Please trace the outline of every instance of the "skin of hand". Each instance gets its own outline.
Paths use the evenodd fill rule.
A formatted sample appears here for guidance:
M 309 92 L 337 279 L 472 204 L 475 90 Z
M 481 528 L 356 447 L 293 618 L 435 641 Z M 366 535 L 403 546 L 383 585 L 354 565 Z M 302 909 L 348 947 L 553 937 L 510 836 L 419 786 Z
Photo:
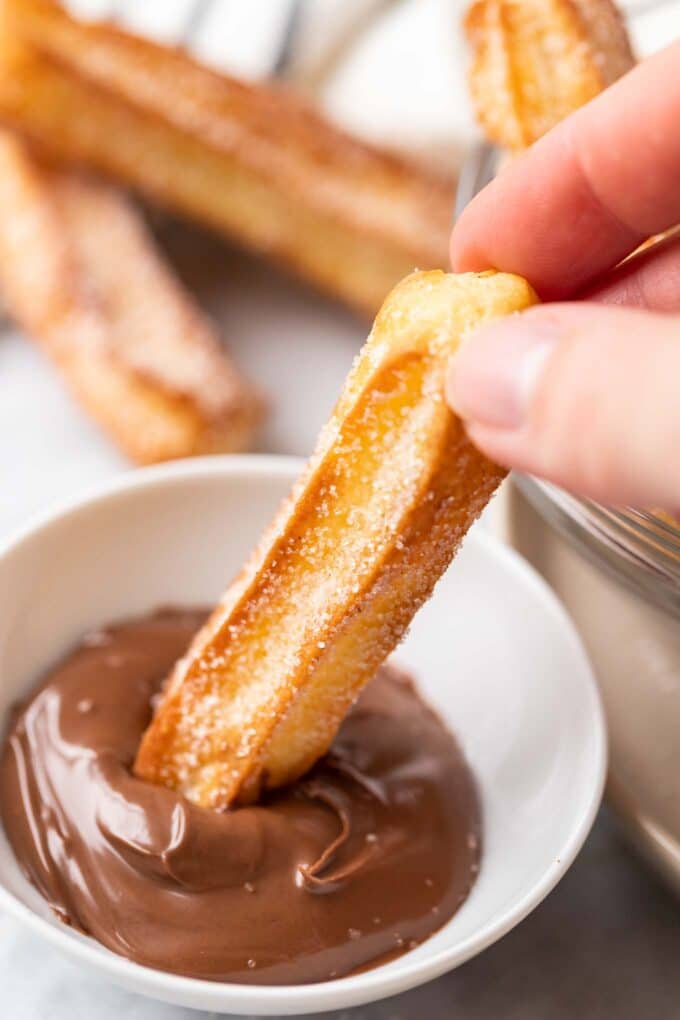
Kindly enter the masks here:
M 643 241 L 680 223 L 680 45 L 679 41 L 638 66 L 595 100 L 566 120 L 505 169 L 464 211 L 452 233 L 451 254 L 454 271 L 476 271 L 491 267 L 526 276 L 547 303 L 482 329 L 467 341 L 451 365 L 446 391 L 451 406 L 465 419 L 471 439 L 495 461 L 550 480 L 571 491 L 613 505 L 661 507 L 677 515 L 680 508 L 680 233 L 627 258 Z

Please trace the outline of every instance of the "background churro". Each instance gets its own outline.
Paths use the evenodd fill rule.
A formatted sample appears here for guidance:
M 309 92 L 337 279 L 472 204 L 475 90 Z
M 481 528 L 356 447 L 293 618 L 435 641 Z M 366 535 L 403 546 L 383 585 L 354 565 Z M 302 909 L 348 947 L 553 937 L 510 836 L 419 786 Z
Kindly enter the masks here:
M 523 148 L 531 144 L 571 113 L 586 103 L 633 66 L 634 59 L 623 20 L 613 0 L 476 0 L 469 9 L 465 24 L 473 55 L 469 78 L 469 86 L 479 121 L 490 141 L 512 150 Z
M 144 223 L 129 201 L 114 189 L 75 173 L 42 166 L 19 141 L 5 133 L 0 134 L 0 292 L 6 311 L 50 355 L 81 402 L 131 459 L 144 463 L 197 454 L 239 450 L 249 445 L 263 409 L 261 398 L 230 363 L 211 325 L 156 249 Z
M 0 63 L 0 119 L 23 133 L 53 157 L 91 166 L 135 187 L 159 203 L 191 217 L 280 262 L 363 313 L 373 316 L 390 288 L 413 268 L 445 268 L 454 184 L 435 173 L 361 142 L 331 125 L 322 115 L 282 86 L 243 83 L 200 66 L 185 53 L 136 38 L 105 24 L 84 24 L 72 18 L 51 0 L 4 0 L 5 36 Z

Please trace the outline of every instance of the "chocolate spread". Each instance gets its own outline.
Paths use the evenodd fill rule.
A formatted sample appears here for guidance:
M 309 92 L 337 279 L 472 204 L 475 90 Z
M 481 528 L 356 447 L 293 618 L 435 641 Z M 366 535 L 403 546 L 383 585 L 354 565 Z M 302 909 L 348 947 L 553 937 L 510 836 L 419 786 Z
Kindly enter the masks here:
M 192 805 L 180 795 L 134 778 L 130 768 L 161 682 L 203 620 L 202 612 L 169 610 L 92 633 L 50 675 L 14 717 L 0 767 L 0 811 L 9 840 L 24 871 L 63 922 L 92 935 L 110 949 L 143 964 L 195 977 L 267 984 L 313 982 L 341 976 L 385 961 L 412 948 L 445 923 L 467 896 L 477 872 L 480 853 L 480 818 L 474 782 L 458 747 L 437 716 L 420 700 L 411 682 L 391 667 L 382 670 L 350 713 L 327 756 L 303 780 L 255 805 L 220 814 Z

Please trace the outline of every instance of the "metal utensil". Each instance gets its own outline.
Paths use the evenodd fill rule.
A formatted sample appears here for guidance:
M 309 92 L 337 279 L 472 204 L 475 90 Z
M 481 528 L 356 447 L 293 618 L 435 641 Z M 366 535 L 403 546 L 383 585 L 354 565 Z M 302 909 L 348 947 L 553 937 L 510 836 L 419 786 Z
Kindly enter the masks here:
M 498 170 L 500 159 L 502 154 L 499 148 L 487 142 L 478 142 L 471 148 L 462 165 L 458 180 L 454 202 L 453 221 L 457 220 L 463 210 L 479 191 L 493 180 Z

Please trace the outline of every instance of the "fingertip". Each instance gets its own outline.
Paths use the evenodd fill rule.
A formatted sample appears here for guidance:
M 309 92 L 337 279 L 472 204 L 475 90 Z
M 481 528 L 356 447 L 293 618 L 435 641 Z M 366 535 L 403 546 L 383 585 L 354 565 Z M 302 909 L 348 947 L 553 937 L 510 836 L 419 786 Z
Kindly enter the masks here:
M 459 216 L 453 228 L 450 240 L 449 253 L 452 270 L 458 273 L 483 271 L 493 267 L 490 251 L 486 250 L 485 240 L 486 234 L 485 225 L 490 215 L 487 209 L 487 191 L 493 186 L 489 186 L 472 200 Z
M 468 250 L 468 246 L 466 242 L 466 229 L 463 220 L 465 216 L 465 211 L 455 225 L 452 233 L 449 248 L 449 253 L 451 268 L 453 272 L 458 273 L 479 271 L 480 267 L 475 264 L 475 261 Z

